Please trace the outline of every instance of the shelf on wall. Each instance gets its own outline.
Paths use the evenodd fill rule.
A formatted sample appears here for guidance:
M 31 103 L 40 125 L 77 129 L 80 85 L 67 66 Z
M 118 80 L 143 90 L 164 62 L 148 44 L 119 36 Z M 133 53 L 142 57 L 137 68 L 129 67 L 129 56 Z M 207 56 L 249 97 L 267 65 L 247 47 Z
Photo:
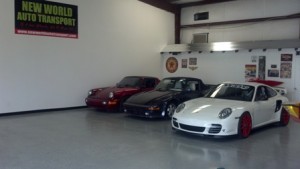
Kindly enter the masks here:
M 199 51 L 203 52 L 222 51 L 230 51 L 247 50 L 251 51 L 254 49 L 275 49 L 292 48 L 296 48 L 294 49 L 300 48 L 300 41 L 299 39 L 296 39 L 292 40 L 278 40 L 258 41 L 234 42 L 216 42 L 210 43 L 180 44 L 176 44 L 168 45 L 161 51 L 164 52 L 188 52 L 195 51 L 199 52 Z

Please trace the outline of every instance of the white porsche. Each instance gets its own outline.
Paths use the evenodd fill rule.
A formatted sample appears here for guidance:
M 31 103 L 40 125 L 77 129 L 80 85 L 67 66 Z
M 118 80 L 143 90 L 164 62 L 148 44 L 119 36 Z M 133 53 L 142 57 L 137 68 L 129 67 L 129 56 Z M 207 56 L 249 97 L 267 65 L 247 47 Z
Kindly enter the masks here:
M 254 83 L 235 83 L 227 82 L 219 85 L 209 93 L 206 97 L 194 99 L 183 103 L 178 106 L 173 116 L 171 121 L 173 129 L 196 134 L 220 136 L 237 135 L 242 138 L 246 138 L 249 136 L 252 129 L 268 124 L 276 122 L 282 126 L 286 126 L 289 122 L 290 116 L 288 112 L 281 106 L 289 100 L 286 97 L 282 95 L 273 88 L 264 84 Z

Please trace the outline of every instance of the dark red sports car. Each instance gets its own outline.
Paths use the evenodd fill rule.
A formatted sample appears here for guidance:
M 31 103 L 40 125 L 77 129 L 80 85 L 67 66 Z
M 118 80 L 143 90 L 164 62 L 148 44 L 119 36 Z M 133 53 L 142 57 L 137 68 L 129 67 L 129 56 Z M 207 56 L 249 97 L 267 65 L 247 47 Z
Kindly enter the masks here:
M 155 86 L 159 83 L 159 79 L 155 77 L 139 76 L 127 76 L 122 79 L 116 86 L 112 87 L 97 88 L 89 91 L 88 96 L 85 100 L 87 106 L 91 107 L 95 107 L 100 109 L 103 110 L 115 110 L 120 111 L 122 110 L 123 102 L 131 96 L 137 93 L 142 92 L 153 90 Z

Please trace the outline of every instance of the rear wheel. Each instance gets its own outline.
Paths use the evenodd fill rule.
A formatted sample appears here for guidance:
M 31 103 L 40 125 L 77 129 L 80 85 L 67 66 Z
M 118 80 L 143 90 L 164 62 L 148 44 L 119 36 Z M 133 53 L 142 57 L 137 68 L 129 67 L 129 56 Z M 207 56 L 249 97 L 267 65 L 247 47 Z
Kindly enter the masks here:
M 172 103 L 170 103 L 167 105 L 166 109 L 165 113 L 166 111 L 165 117 L 167 118 L 171 118 L 173 115 L 175 111 L 177 106 L 175 105 L 177 104 L 175 104 L 171 102 Z
M 286 109 L 284 108 L 282 108 L 281 113 L 279 124 L 280 126 L 284 126 L 288 125 L 290 119 L 290 115 Z
M 238 134 L 240 138 L 247 138 L 249 136 L 252 129 L 252 122 L 251 115 L 247 112 L 243 113 L 240 117 L 238 127 Z

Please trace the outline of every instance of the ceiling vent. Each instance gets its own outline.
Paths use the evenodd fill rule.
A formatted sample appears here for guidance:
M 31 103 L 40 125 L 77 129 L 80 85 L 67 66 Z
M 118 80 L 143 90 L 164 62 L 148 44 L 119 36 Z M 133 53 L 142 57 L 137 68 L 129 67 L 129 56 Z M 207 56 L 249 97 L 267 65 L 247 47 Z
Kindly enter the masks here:
M 198 34 L 193 34 L 193 38 L 192 43 L 208 43 L 208 33 L 196 33 Z
M 209 12 L 202 12 L 200 13 L 195 13 L 194 16 L 194 21 L 205 20 L 209 19 Z

